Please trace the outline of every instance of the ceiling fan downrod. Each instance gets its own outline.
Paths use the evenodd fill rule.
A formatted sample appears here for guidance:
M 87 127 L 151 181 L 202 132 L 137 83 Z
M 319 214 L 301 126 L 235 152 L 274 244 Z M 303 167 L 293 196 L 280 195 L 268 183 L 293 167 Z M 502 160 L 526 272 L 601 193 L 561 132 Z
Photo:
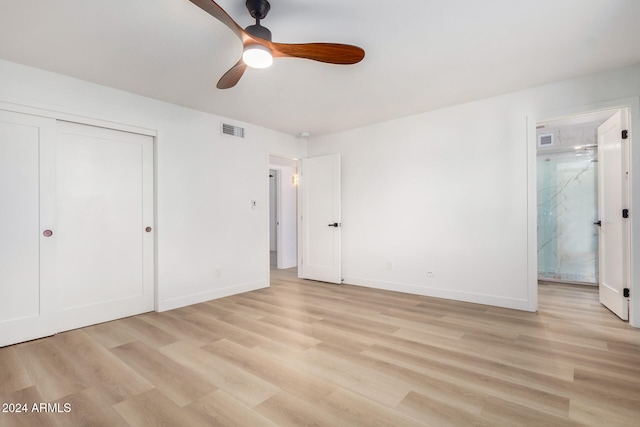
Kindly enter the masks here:
M 270 30 L 260 24 L 260 21 L 266 17 L 270 9 L 270 3 L 266 0 L 246 0 L 246 7 L 252 17 L 256 20 L 256 24 L 246 27 L 245 31 L 253 36 L 261 38 L 265 40 L 272 41 L 272 34 Z

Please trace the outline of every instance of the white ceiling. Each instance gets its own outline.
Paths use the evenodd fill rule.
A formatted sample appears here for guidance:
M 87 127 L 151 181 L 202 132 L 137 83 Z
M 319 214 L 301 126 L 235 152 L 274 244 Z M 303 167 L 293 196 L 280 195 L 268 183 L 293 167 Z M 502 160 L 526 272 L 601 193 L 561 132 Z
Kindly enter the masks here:
M 248 70 L 237 86 L 224 91 L 214 88 L 217 81 L 241 56 L 241 43 L 229 29 L 187 0 L 0 0 L 0 57 L 96 83 L 296 135 L 304 131 L 312 137 L 547 83 L 633 64 L 640 63 L 640 0 L 399 0 L 392 2 L 364 0 L 271 0 L 271 11 L 262 24 L 272 31 L 274 41 L 287 43 L 328 42 L 355 44 L 364 48 L 367 56 L 361 63 L 347 67 L 291 58 L 279 59 L 267 70 Z M 243 27 L 253 23 L 242 0 L 217 0 L 220 5 Z

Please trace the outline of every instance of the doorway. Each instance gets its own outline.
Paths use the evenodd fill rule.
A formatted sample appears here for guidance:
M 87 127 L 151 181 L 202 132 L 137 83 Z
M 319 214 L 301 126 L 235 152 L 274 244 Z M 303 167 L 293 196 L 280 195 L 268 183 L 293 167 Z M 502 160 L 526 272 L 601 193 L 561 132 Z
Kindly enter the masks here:
M 298 160 L 277 156 L 269 156 L 269 237 L 270 269 L 287 269 L 297 267 L 297 208 L 298 186 Z
M 538 122 L 536 128 L 537 242 L 537 275 L 538 281 L 598 286 L 601 302 L 625 321 L 629 312 L 615 307 L 629 303 L 623 296 L 628 280 L 626 258 L 628 254 L 628 232 L 618 217 L 627 203 L 628 156 L 625 150 L 621 130 L 628 119 L 625 107 L 579 114 L 571 116 Z M 605 135 L 605 128 L 616 122 L 617 129 Z
M 598 229 L 594 224 L 598 219 L 597 185 L 598 181 L 597 152 L 597 129 L 611 114 L 597 115 L 585 115 L 538 123 L 536 128 L 537 154 L 536 164 L 537 172 L 537 189 L 538 279 L 544 281 L 591 285 L 598 286 Z

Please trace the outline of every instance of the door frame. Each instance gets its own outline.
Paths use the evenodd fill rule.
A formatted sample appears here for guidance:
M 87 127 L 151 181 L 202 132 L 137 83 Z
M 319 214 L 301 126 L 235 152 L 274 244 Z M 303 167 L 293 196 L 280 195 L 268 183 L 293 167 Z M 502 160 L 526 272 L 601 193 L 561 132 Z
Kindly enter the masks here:
M 633 142 L 634 129 L 640 129 L 640 97 L 632 97 L 573 107 L 565 109 L 531 114 L 527 116 L 526 124 L 527 128 L 528 186 L 528 295 L 530 312 L 538 310 L 537 245 L 537 173 L 536 168 L 537 146 L 536 127 L 537 123 L 605 110 L 627 109 L 628 144 L 628 161 L 629 169 L 628 192 L 630 215 L 627 230 L 627 259 L 629 260 L 626 274 L 628 275 L 628 286 L 631 291 L 629 302 L 629 325 L 640 328 L 640 293 L 636 284 L 640 284 L 640 185 L 633 186 L 634 171 L 640 171 L 640 149 L 633 150 Z M 633 216 L 633 212 L 639 212 L 637 216 Z

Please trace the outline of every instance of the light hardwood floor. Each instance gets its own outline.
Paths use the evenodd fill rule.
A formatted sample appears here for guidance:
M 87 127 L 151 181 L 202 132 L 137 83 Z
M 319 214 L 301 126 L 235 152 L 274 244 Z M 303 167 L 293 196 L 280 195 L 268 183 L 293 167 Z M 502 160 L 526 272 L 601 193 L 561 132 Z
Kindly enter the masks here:
M 233 425 L 238 426 L 533 426 L 591 425 L 596 426 L 640 426 L 640 334 L 599 305 L 595 288 L 541 284 L 539 313 L 531 313 L 349 286 L 341 286 L 297 280 L 294 270 L 273 272 L 271 288 L 161 313 L 150 313 L 64 333 L 55 336 L 0 349 L 0 403 L 26 404 L 31 412 L 34 403 L 58 403 L 59 413 L 0 413 L 0 426 L 158 425 L 189 426 Z

